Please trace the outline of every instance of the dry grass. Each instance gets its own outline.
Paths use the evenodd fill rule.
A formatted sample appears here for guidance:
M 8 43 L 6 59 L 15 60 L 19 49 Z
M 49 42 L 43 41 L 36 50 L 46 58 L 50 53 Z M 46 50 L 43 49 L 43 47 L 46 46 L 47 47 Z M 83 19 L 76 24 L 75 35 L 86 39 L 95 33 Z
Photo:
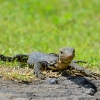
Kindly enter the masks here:
M 19 82 L 25 82 L 23 83 L 27 82 L 26 83 L 28 82 L 29 83 L 35 80 L 36 78 L 34 74 L 33 75 L 33 71 L 34 69 L 27 67 L 22 67 L 22 68 L 16 65 L 17 64 L 12 65 L 11 63 L 9 64 L 10 63 L 6 63 L 1 65 L 0 66 L 0 77 L 4 77 L 3 78 Z M 72 69 L 74 70 L 68 70 L 62 71 L 65 73 L 63 74 L 74 76 L 88 76 L 86 75 L 83 73 L 82 73 L 79 71 Z M 43 74 L 47 77 L 48 77 L 52 78 L 61 76 L 61 73 L 63 72 L 52 72 L 51 70 L 49 71 L 43 71 Z M 95 72 L 99 73 L 100 72 L 96 69 L 98 69 L 95 65 L 94 68 L 93 72 Z M 84 67 L 86 67 L 86 69 L 90 69 L 90 68 L 88 64 L 84 64 Z
M 35 78 L 35 76 L 33 74 L 33 70 L 27 67 L 23 68 L 17 67 L 19 66 L 14 67 L 10 66 L 11 67 L 6 67 L 6 65 L 2 65 L 1 67 L 0 65 L 0 76 L 7 79 L 13 80 L 19 82 L 32 82 Z

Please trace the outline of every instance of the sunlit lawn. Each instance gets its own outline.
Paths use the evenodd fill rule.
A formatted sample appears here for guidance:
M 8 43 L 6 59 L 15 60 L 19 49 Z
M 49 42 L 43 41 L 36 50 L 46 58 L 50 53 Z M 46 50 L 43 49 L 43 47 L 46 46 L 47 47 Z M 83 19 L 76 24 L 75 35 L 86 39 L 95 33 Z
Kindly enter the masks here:
M 50 52 L 58 53 L 60 48 L 68 46 L 76 49 L 76 55 L 75 59 L 84 60 L 88 62 L 89 62 L 89 69 L 94 70 L 92 71 L 100 72 L 100 4 L 99 0 L 1 0 L 0 3 L 0 54 L 9 55 L 7 56 L 12 56 L 18 53 L 27 54 L 33 51 L 40 51 L 49 53 Z

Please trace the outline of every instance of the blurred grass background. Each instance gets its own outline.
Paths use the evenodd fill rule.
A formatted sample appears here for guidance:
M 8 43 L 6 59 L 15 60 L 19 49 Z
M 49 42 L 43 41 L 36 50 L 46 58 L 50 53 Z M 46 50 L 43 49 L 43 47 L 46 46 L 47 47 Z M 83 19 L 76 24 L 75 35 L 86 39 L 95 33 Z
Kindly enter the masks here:
M 59 49 L 66 46 L 73 47 L 76 49 L 76 55 L 75 59 L 89 61 L 91 64 L 93 69 L 97 68 L 98 71 L 100 71 L 100 1 L 98 0 L 0 0 L 0 54 L 2 54 L 12 56 L 18 53 L 22 53 L 25 54 L 29 53 L 33 51 L 40 51 L 50 53 L 48 52 L 53 52 L 58 53 Z

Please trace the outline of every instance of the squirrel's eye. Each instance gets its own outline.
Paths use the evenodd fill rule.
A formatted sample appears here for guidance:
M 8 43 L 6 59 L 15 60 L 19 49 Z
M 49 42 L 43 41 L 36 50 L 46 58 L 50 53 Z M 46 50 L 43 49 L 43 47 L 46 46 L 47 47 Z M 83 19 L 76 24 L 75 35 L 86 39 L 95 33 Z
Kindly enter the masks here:
M 64 54 L 62 53 L 64 52 L 60 51 L 61 54 Z

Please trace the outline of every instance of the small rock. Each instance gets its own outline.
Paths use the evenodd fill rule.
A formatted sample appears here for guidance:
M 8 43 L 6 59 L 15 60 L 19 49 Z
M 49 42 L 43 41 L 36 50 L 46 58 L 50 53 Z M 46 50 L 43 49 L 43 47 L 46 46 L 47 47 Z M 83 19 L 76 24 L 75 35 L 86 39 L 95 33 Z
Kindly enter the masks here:
M 86 93 L 90 95 L 94 95 L 96 91 L 92 88 L 88 88 L 90 89 L 86 89 Z
M 58 80 L 54 78 L 52 79 L 50 79 L 49 82 L 51 84 L 58 84 Z

